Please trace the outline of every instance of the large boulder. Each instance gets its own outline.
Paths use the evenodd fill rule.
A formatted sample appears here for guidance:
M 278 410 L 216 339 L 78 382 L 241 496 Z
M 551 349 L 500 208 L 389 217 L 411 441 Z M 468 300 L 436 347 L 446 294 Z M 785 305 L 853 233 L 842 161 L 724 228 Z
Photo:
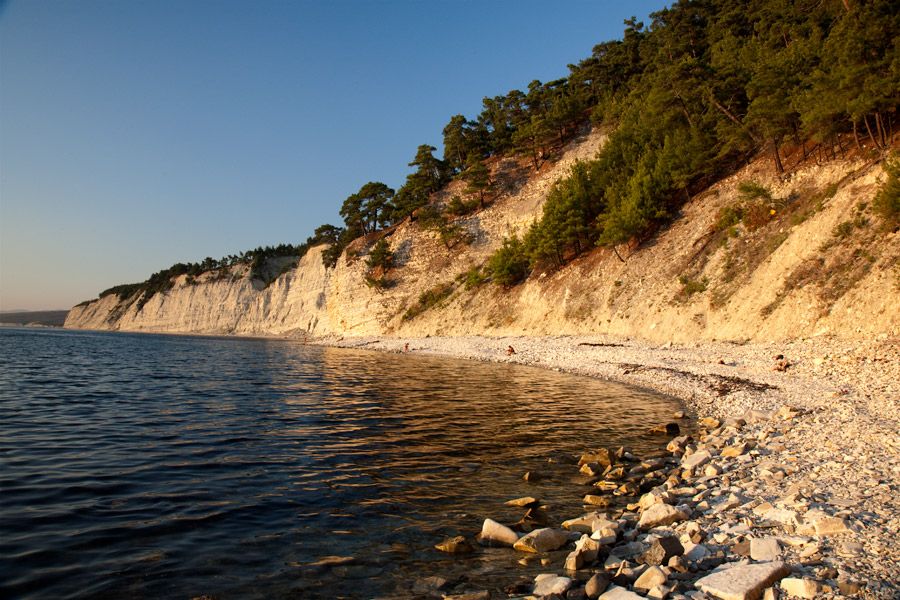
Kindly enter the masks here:
M 694 585 L 697 589 L 722 600 L 757 600 L 765 588 L 769 587 L 786 576 L 790 571 L 783 561 L 773 561 L 756 564 L 742 564 L 714 572 L 696 581 Z

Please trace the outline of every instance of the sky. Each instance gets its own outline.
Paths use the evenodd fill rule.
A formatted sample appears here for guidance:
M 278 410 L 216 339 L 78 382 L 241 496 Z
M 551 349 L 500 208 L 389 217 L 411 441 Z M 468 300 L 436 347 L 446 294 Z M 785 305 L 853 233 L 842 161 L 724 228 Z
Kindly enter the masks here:
M 303 242 L 320 223 L 342 224 L 338 211 L 343 200 L 368 181 L 382 181 L 397 189 L 403 182 L 418 144 L 428 143 L 441 149 L 442 129 L 454 113 L 476 118 L 484 98 L 568 75 L 567 65 L 588 57 L 595 43 L 622 37 L 623 20 L 633 15 L 643 20 L 666 2 L 593 0 L 584 2 L 391 0 L 252 1 L 208 0 L 0 0 L 0 310 L 68 308 L 114 285 L 140 281 L 171 264 L 220 257 L 264 245 Z

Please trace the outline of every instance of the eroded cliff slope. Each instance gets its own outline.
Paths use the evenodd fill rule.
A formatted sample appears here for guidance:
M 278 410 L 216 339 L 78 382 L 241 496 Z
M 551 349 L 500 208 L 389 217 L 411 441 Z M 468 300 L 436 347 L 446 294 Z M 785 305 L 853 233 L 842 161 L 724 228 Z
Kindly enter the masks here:
M 458 220 L 471 241 L 449 248 L 417 221 L 405 221 L 383 234 L 397 258 L 384 289 L 367 284 L 365 255 L 378 236 L 354 241 L 332 270 L 322 267 L 322 246 L 311 249 L 296 266 L 265 286 L 241 266 L 233 267 L 229 277 L 208 275 L 192 282 L 180 277 L 169 291 L 156 294 L 140 309 L 134 299 L 119 300 L 115 293 L 71 309 L 65 327 L 144 331 L 251 335 L 536 335 L 610 333 L 659 341 L 703 339 L 781 339 L 826 334 L 853 337 L 897 334 L 900 323 L 900 249 L 897 232 L 885 231 L 869 207 L 884 175 L 880 165 L 859 160 L 837 160 L 818 165 L 812 160 L 780 179 L 762 159 L 689 200 L 671 225 L 642 245 L 590 251 L 560 270 L 534 274 L 526 283 L 507 290 L 489 283 L 466 287 L 466 273 L 482 264 L 510 233 L 521 233 L 539 214 L 549 189 L 578 160 L 593 158 L 606 137 L 596 130 L 572 141 L 556 162 L 544 165 L 536 175 L 524 164 L 508 158 L 493 163 L 492 171 L 502 190 L 487 208 Z M 771 192 L 770 213 L 751 227 L 728 219 L 729 210 L 743 203 L 738 185 L 751 180 Z M 453 182 L 435 198 L 440 203 L 461 192 L 462 182 Z M 423 292 L 440 299 L 432 305 L 419 303 Z

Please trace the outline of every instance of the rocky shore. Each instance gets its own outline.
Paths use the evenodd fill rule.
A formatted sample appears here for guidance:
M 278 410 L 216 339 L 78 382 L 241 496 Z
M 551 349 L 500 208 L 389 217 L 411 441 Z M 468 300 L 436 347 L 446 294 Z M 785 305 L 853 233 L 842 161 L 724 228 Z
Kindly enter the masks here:
M 319 341 L 328 345 L 534 365 L 633 384 L 680 397 L 687 411 L 659 429 L 671 437 L 664 455 L 633 457 L 627 449 L 597 448 L 585 439 L 585 452 L 570 467 L 582 473 L 585 513 L 556 524 L 544 521 L 539 498 L 512 499 L 525 515 L 519 522 L 504 524 L 487 518 L 480 533 L 435 542 L 438 552 L 477 552 L 478 545 L 510 546 L 510 564 L 541 562 L 546 572 L 507 588 L 504 595 L 433 577 L 416 584 L 421 596 L 466 599 L 500 597 L 637 599 L 752 600 L 756 598 L 900 598 L 900 501 L 900 344 L 893 338 L 862 341 L 820 338 L 775 344 L 706 343 L 657 346 L 626 339 L 565 337 L 436 337 L 415 339 L 383 338 L 333 338 Z

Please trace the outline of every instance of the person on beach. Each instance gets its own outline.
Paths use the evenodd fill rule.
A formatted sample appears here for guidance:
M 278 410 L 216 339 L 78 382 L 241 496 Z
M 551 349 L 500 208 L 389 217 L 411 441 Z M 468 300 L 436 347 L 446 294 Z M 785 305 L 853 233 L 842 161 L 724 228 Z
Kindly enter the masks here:
M 514 348 L 510 345 L 509 345 L 506 350 L 506 354 L 509 356 L 515 354 L 516 354 L 516 352 Z
M 409 343 L 405 343 L 403 351 L 406 353 L 409 352 Z

